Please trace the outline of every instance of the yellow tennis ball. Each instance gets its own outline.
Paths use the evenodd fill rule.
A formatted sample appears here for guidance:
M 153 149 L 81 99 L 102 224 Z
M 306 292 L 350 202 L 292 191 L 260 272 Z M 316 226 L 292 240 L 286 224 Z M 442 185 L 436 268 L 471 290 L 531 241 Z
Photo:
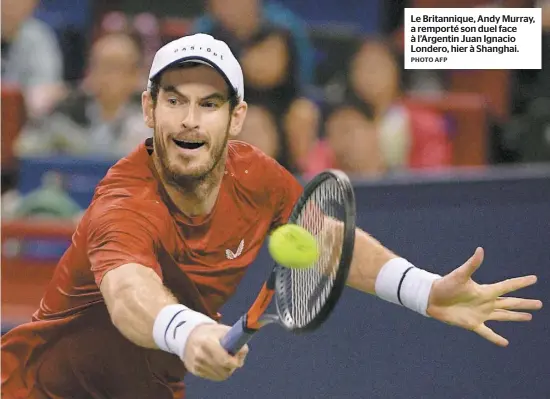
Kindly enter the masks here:
M 268 248 L 271 255 L 276 262 L 282 266 L 295 269 L 301 269 L 308 268 L 314 265 L 319 256 L 319 252 L 316 240 L 307 230 L 296 224 L 286 224 L 274 230 L 269 238 Z

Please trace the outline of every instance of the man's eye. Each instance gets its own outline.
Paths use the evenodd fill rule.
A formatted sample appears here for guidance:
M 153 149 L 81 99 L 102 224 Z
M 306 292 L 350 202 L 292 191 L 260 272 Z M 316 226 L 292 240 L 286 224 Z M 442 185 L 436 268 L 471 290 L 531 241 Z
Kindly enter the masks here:
M 204 101 L 202 105 L 203 107 L 208 108 L 215 109 L 219 107 L 218 103 L 217 103 L 214 101 Z
M 178 105 L 179 103 L 179 101 L 175 98 L 171 97 L 173 98 L 168 98 L 168 103 L 173 106 Z

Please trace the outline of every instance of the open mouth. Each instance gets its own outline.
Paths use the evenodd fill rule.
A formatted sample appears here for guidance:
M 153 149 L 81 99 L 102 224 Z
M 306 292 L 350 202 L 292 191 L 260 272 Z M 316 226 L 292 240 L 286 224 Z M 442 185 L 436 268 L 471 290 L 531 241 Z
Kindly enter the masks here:
M 205 142 L 201 141 L 191 141 L 179 140 L 173 139 L 174 143 L 181 148 L 189 150 L 193 150 L 198 149 L 205 145 Z

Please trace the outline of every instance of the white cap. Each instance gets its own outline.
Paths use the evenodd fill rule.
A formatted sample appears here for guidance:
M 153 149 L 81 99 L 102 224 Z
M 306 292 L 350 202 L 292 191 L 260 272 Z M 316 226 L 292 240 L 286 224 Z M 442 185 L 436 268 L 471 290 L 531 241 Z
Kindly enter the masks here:
M 241 100 L 244 99 L 244 86 L 242 68 L 226 43 L 215 39 L 212 36 L 200 33 L 189 36 L 185 36 L 168 43 L 158 50 L 154 57 L 149 76 L 148 88 L 150 88 L 152 78 L 153 79 L 169 67 L 187 62 L 196 62 L 211 66 L 219 72 L 229 85 L 237 94 Z

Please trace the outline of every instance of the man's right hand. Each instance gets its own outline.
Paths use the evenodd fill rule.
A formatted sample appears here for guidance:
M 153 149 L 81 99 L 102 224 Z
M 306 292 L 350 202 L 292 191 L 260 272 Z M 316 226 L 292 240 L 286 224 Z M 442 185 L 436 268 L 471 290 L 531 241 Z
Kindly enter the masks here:
M 236 369 L 242 367 L 249 349 L 246 345 L 234 356 L 230 355 L 222 346 L 220 340 L 224 337 L 231 327 L 218 324 L 204 324 L 198 326 L 193 329 L 187 341 L 183 359 L 184 364 L 188 371 L 199 377 L 215 381 L 222 381 L 230 377 Z

